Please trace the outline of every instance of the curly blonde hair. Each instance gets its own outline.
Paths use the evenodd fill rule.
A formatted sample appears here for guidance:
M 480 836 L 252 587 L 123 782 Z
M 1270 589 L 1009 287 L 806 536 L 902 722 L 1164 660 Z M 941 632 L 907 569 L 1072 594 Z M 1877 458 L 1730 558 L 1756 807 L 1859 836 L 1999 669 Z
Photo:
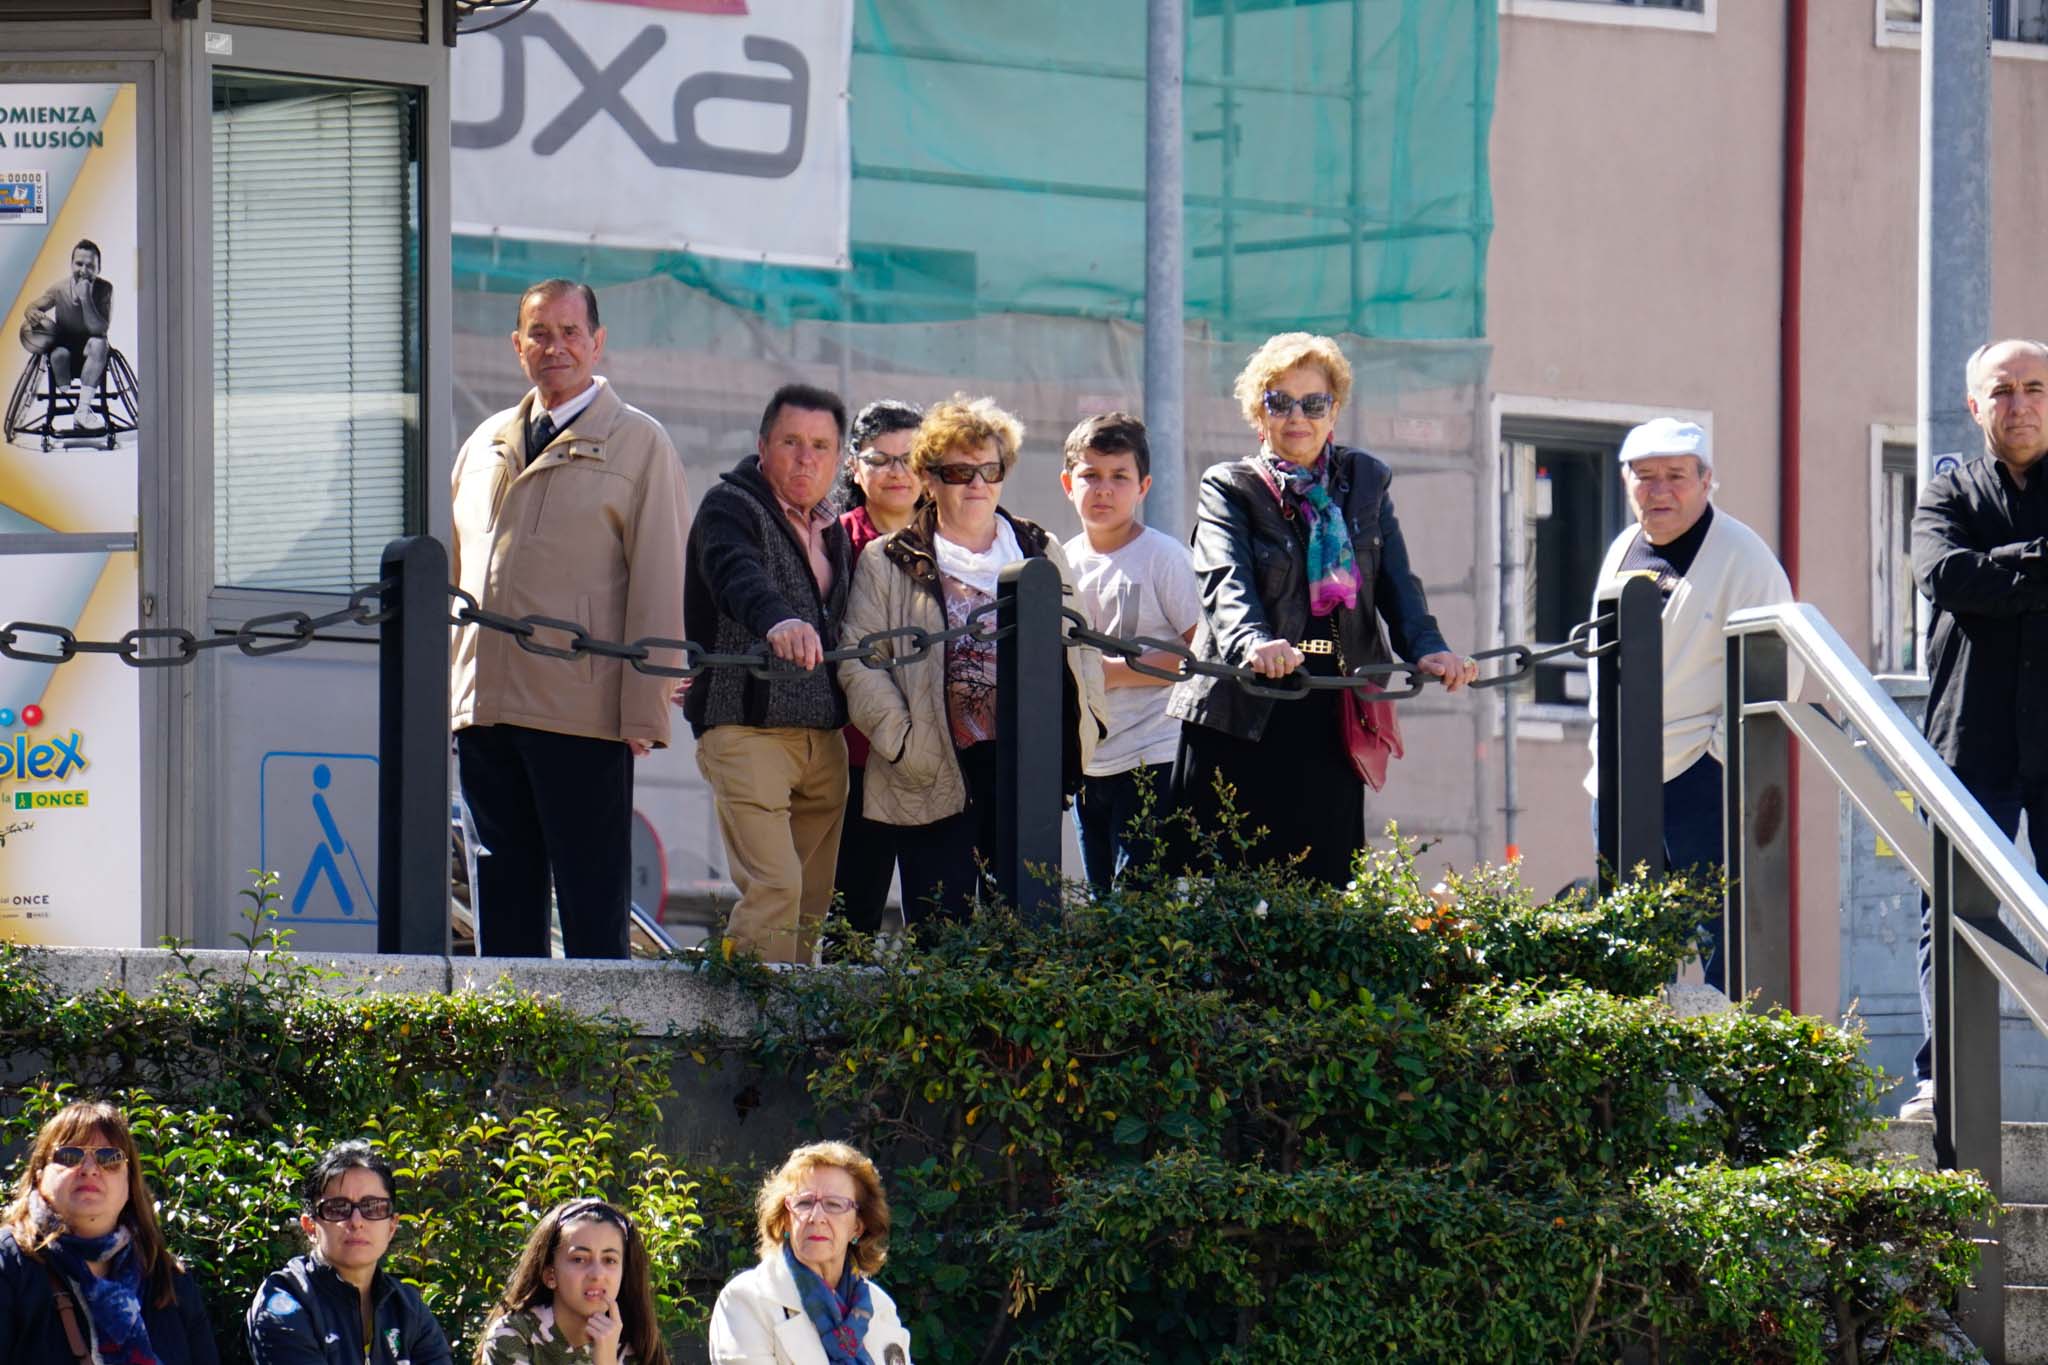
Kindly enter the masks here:
M 1274 335 L 1252 353 L 1233 385 L 1233 392 L 1249 425 L 1259 430 L 1263 396 L 1282 374 L 1305 363 L 1320 367 L 1326 375 L 1332 397 L 1340 405 L 1347 404 L 1353 388 L 1353 369 L 1335 342 L 1329 337 L 1301 331 Z
M 835 1141 L 821 1141 L 796 1148 L 777 1171 L 765 1181 L 757 1197 L 758 1253 L 764 1260 L 778 1256 L 790 1233 L 792 1220 L 785 1201 L 796 1193 L 808 1175 L 820 1168 L 837 1168 L 851 1176 L 860 1191 L 858 1211 L 863 1231 L 848 1253 L 857 1272 L 872 1279 L 886 1261 L 891 1215 L 880 1177 L 870 1158 L 851 1145 Z
M 917 430 L 909 457 L 912 471 L 922 477 L 942 463 L 945 455 L 957 451 L 977 451 L 992 440 L 998 447 L 1000 460 L 1006 472 L 1014 467 L 1024 435 L 1023 424 L 988 397 L 973 398 L 958 392 L 952 397 L 929 408 Z

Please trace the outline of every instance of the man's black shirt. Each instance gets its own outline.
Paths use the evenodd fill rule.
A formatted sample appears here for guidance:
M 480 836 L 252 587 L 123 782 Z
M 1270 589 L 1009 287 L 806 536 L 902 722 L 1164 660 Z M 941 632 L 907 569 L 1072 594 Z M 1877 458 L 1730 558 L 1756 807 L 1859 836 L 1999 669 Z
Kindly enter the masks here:
M 1712 505 L 1708 504 L 1694 524 L 1666 545 L 1658 546 L 1651 544 L 1646 535 L 1639 535 L 1625 552 L 1617 571 L 1624 577 L 1634 573 L 1646 573 L 1652 576 L 1666 602 L 1689 569 L 1706 537 L 1714 515 Z
M 1933 480 L 1921 496 L 1913 521 L 1912 556 L 1916 583 L 1934 605 L 1928 643 L 1930 689 L 1924 725 L 1929 741 L 1968 786 L 2048 775 L 2048 538 L 2048 459 L 2035 465 L 2023 489 L 1999 461 L 1987 454 Z

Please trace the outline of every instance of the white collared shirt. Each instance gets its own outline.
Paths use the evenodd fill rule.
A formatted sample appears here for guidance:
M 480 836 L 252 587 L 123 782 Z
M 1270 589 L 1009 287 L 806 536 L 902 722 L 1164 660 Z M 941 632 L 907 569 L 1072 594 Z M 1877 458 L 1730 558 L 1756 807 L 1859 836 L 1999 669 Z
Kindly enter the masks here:
M 559 406 L 546 409 L 557 432 L 565 430 L 569 423 L 595 400 L 604 381 L 598 376 L 585 389 Z

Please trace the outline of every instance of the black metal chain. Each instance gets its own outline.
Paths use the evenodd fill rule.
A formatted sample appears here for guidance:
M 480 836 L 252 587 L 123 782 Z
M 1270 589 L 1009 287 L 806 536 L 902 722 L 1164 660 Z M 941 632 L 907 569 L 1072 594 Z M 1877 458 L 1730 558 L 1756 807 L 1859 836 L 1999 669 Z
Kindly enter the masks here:
M 138 669 L 189 665 L 203 653 L 232 646 L 255 658 L 306 648 L 325 630 L 338 625 L 376 625 L 396 615 L 395 580 L 388 579 L 354 589 L 345 606 L 320 616 L 292 610 L 255 616 L 233 631 L 204 637 L 179 627 L 140 627 L 113 641 L 81 640 L 66 626 L 17 621 L 0 628 L 0 657 L 56 665 L 83 654 L 111 654 Z M 777 658 L 765 642 L 738 653 L 719 653 L 690 640 L 647 636 L 629 643 L 596 638 L 581 623 L 543 615 L 511 616 L 483 608 L 470 593 L 451 585 L 451 626 L 473 625 L 510 635 L 525 652 L 563 660 L 591 656 L 621 660 L 643 674 L 687 680 L 716 668 L 742 668 L 764 680 L 791 679 L 813 672 Z M 1317 691 L 1373 688 L 1375 700 L 1398 701 L 1418 696 L 1435 678 L 1404 662 L 1365 665 L 1331 677 L 1298 671 L 1276 681 L 1245 667 L 1201 659 L 1180 639 L 1111 636 L 1093 629 L 1077 610 L 1062 607 L 1064 648 L 1091 647 L 1142 674 L 1169 682 L 1202 676 L 1232 681 L 1252 696 L 1293 701 Z M 1014 627 L 994 627 L 997 602 L 977 607 L 961 624 L 939 632 L 908 625 L 869 633 L 852 645 L 823 651 L 819 668 L 853 661 L 871 669 L 891 670 L 922 662 L 936 649 L 966 638 L 989 643 L 1014 635 Z M 1476 661 L 1509 660 L 1503 670 L 1469 684 L 1478 690 L 1512 685 L 1568 655 L 1584 660 L 1613 653 L 1614 643 L 1592 644 L 1592 633 L 1615 622 L 1612 613 L 1577 624 L 1563 643 L 1547 646 L 1513 644 L 1469 656 Z M 55 645 L 24 649 L 23 637 L 42 637 Z M 567 637 L 560 645 L 535 638 L 543 631 Z M 1175 666 L 1164 667 L 1142 656 L 1170 655 Z M 150 644 L 168 641 L 169 650 L 151 652 Z M 661 662 L 662 653 L 679 657 L 680 663 Z
M 268 613 L 248 619 L 234 630 L 205 636 L 181 627 L 139 627 L 112 641 L 82 640 L 66 626 L 20 621 L 0 627 L 0 657 L 31 663 L 62 664 L 82 654 L 112 654 L 135 668 L 175 667 L 192 663 L 204 653 L 233 646 L 252 658 L 294 651 L 313 643 L 322 631 L 341 625 L 371 626 L 395 616 L 396 604 L 385 600 L 396 588 L 396 580 L 386 579 L 354 589 L 344 606 L 317 617 L 302 611 Z M 24 637 L 39 637 L 49 642 L 38 648 L 23 648 Z M 150 651 L 151 642 L 168 642 L 169 651 Z

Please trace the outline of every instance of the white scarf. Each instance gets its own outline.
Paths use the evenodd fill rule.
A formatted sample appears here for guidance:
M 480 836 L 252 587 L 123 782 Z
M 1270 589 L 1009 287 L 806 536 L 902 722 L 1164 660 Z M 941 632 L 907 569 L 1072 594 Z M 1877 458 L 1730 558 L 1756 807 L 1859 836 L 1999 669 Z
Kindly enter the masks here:
M 990 597 L 996 596 L 1000 571 L 1009 565 L 1021 561 L 1025 556 L 1007 518 L 997 515 L 995 539 L 987 551 L 976 552 L 949 539 L 941 532 L 934 534 L 935 559 L 942 573 Z

